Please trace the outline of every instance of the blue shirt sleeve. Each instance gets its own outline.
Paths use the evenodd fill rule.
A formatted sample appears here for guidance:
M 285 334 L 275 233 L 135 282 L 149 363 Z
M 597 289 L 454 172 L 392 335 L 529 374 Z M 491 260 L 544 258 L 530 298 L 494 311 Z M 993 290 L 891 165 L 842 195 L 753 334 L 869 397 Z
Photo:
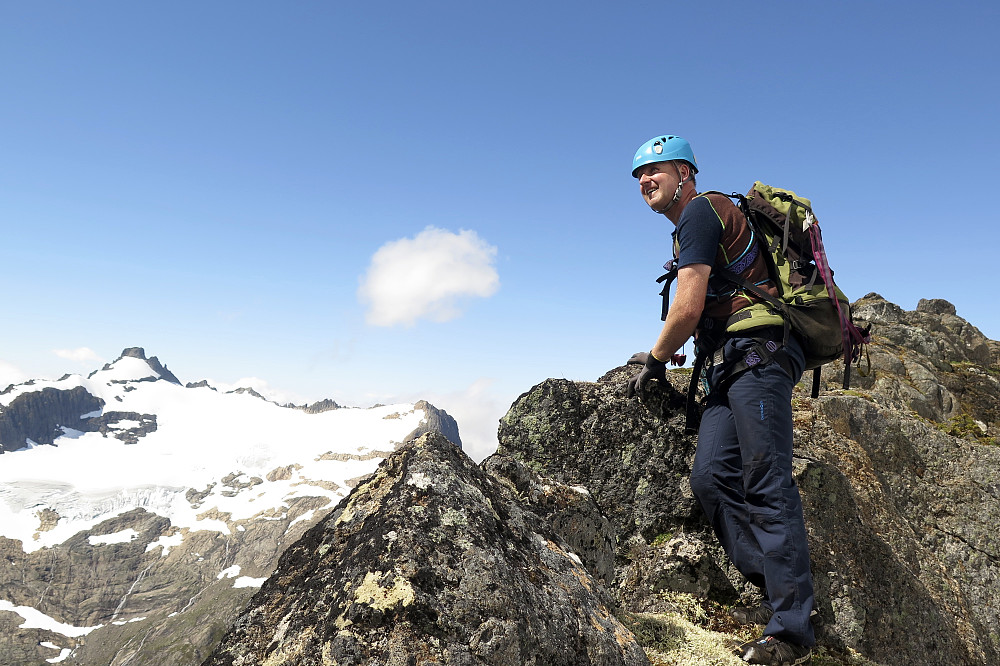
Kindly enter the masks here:
M 723 223 L 709 200 L 705 197 L 696 197 L 684 208 L 674 233 L 678 248 L 678 267 L 695 264 L 714 265 L 716 260 L 717 252 L 723 229 Z

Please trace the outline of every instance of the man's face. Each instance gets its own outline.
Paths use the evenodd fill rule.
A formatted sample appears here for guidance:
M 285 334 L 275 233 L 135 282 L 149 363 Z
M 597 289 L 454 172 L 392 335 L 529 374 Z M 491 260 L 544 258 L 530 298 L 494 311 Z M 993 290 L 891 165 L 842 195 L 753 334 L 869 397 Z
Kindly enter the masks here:
M 641 195 L 649 207 L 655 212 L 660 212 L 666 209 L 668 205 L 673 198 L 679 181 L 678 166 L 671 162 L 658 162 L 644 165 L 635 173 L 638 177 Z

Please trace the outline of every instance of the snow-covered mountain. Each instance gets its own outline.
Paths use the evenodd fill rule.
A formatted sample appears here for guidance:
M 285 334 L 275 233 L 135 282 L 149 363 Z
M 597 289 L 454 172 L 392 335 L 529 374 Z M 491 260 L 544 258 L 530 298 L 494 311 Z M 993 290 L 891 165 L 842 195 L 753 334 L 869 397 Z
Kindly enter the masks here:
M 236 610 L 271 571 L 281 550 L 321 517 L 401 443 L 429 429 L 439 430 L 460 446 L 457 425 L 449 415 L 424 402 L 359 409 L 341 408 L 330 400 L 310 407 L 279 406 L 250 391 L 220 392 L 205 382 L 185 386 L 154 357 L 147 359 L 141 348 L 130 348 L 116 361 L 87 376 L 68 375 L 56 381 L 35 381 L 9 387 L 0 395 L 0 580 L 0 663 L 144 664 L 199 664 L 198 635 L 208 645 L 217 626 Z M 187 626 L 194 653 L 170 656 L 152 646 L 175 630 Z M 214 613 L 199 612 L 199 602 L 211 599 Z

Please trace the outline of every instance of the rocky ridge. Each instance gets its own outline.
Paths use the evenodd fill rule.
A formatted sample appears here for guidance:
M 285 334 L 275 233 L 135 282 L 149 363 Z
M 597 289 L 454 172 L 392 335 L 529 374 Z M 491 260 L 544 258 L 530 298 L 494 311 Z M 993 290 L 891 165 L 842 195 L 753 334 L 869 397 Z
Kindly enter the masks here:
M 284 554 L 274 575 L 251 601 L 206 664 L 358 664 L 729 664 L 742 663 L 727 653 L 727 640 L 749 637 L 727 620 L 726 607 L 738 601 L 753 602 L 756 594 L 727 563 L 696 504 L 686 480 L 697 441 L 684 433 L 685 371 L 671 372 L 665 385 L 653 384 L 640 400 L 624 398 L 623 384 L 634 370 L 620 366 L 593 383 L 548 379 L 521 396 L 501 422 L 499 451 L 478 468 L 432 435 L 396 452 L 324 520 Z M 996 414 L 1000 385 L 1000 347 L 956 314 L 945 300 L 922 301 L 912 313 L 871 294 L 854 304 L 855 318 L 874 325 L 870 375 L 855 374 L 852 389 L 840 389 L 837 369 L 825 369 L 826 390 L 815 400 L 802 385 L 793 400 L 797 445 L 794 471 L 803 497 L 818 603 L 816 664 L 992 665 L 1000 662 L 1000 544 L 995 527 L 1000 519 L 1000 425 Z M 542 630 L 559 639 L 539 643 Z
M 995 408 L 1000 391 L 1000 346 L 956 315 L 954 307 L 942 300 L 923 301 L 910 313 L 872 293 L 854 304 L 855 318 L 874 325 L 875 343 L 870 347 L 871 374 L 854 373 L 851 390 L 840 389 L 841 373 L 834 367 L 824 368 L 825 390 L 814 400 L 801 384 L 793 401 L 796 438 L 795 470 L 805 509 L 819 613 L 820 644 L 841 653 L 858 653 L 879 664 L 1000 664 L 1000 542 L 993 527 L 1000 521 L 1000 425 Z M 501 423 L 501 452 L 525 460 L 534 470 L 566 483 L 586 483 L 619 535 L 618 595 L 626 609 L 657 613 L 676 610 L 675 594 L 693 595 L 697 601 L 720 606 L 755 597 L 728 565 L 702 517 L 686 479 L 697 440 L 683 436 L 682 392 L 688 383 L 684 373 L 671 373 L 669 384 L 649 391 L 643 402 L 625 400 L 617 390 L 633 370 L 619 367 L 594 384 L 548 380 L 522 396 Z M 706 624 L 726 624 L 720 615 Z
M 611 598 L 546 518 L 521 501 L 515 487 L 542 486 L 509 458 L 495 476 L 484 471 L 441 435 L 431 432 L 396 453 L 321 522 L 284 553 L 274 576 L 267 582 L 205 665 L 326 663 L 342 665 L 442 663 L 453 664 L 505 663 L 568 666 L 579 664 L 636 665 L 648 663 L 641 647 L 610 611 Z M 587 494 L 572 490 L 579 514 L 592 517 L 592 526 L 601 525 L 600 515 Z

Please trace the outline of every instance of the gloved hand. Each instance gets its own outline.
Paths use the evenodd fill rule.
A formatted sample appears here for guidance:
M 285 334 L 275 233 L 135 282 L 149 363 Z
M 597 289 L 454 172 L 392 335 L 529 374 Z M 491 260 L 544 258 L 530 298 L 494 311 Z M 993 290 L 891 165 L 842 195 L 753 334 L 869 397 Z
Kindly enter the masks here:
M 638 352 L 640 353 L 633 354 L 627 362 L 627 364 L 644 365 L 649 355 L 649 352 Z M 672 354 L 668 364 L 679 367 L 683 366 L 686 361 L 686 354 Z
M 639 352 L 632 355 L 627 361 L 627 365 L 644 365 L 649 355 L 648 352 Z
M 630 398 L 638 392 L 643 390 L 645 383 L 651 379 L 657 379 L 661 381 L 665 381 L 665 375 L 666 363 L 661 361 L 656 360 L 652 353 L 646 352 L 635 353 L 628 361 L 627 364 L 634 365 L 642 364 L 643 368 L 628 381 L 626 396 Z

